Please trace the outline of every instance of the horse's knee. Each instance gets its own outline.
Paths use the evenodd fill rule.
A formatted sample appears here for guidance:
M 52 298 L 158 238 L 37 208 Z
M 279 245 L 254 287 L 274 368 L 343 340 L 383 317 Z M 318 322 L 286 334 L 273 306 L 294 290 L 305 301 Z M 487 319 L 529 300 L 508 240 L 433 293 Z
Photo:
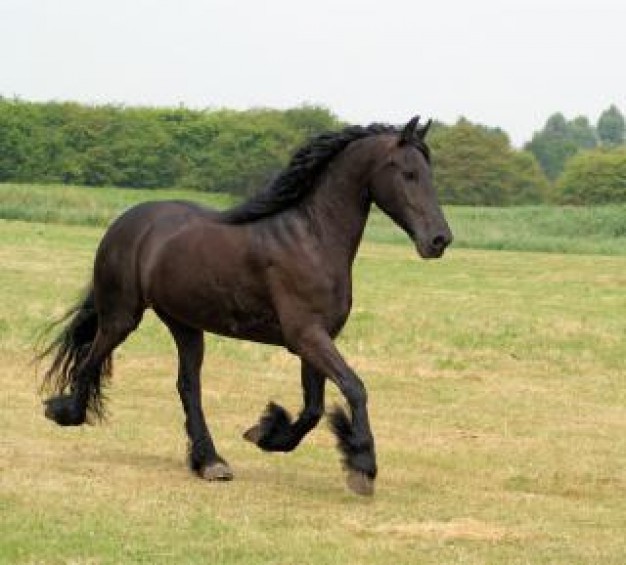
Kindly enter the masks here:
M 367 404 L 368 397 L 366 388 L 362 380 L 353 373 L 349 379 L 345 379 L 340 383 L 341 387 L 341 390 L 351 407 L 363 406 Z
M 112 341 L 116 342 L 125 340 L 127 336 L 133 332 L 138 326 L 142 318 L 132 317 L 131 314 L 118 318 L 107 331 Z

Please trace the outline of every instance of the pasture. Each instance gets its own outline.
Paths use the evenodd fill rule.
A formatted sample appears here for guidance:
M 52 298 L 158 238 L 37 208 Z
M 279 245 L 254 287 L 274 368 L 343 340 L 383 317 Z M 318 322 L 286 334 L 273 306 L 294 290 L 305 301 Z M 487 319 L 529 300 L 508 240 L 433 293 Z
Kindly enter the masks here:
M 579 232 L 553 238 L 556 247 L 524 233 L 526 249 L 562 250 L 570 254 L 489 250 L 514 240 L 523 220 L 472 220 L 472 214 L 488 218 L 492 211 L 453 210 L 449 219 L 461 242 L 477 237 L 462 221 L 484 226 L 484 249 L 451 248 L 442 261 L 420 262 L 408 241 L 375 215 L 355 267 L 355 308 L 338 345 L 366 383 L 380 466 L 376 495 L 369 500 L 348 493 L 333 438 L 323 422 L 292 455 L 267 455 L 241 439 L 241 433 L 254 423 L 270 398 L 297 412 L 301 402 L 297 361 L 283 350 L 208 336 L 203 377 L 205 410 L 218 446 L 237 474 L 234 483 L 211 485 L 193 477 L 184 465 L 186 446 L 182 411 L 175 387 L 176 358 L 172 340 L 154 316 L 146 316 L 141 328 L 116 352 L 107 423 L 75 429 L 58 428 L 44 418 L 31 359 L 38 330 L 73 302 L 88 279 L 93 254 L 102 233 L 101 221 L 85 222 L 83 207 L 74 220 L 31 217 L 0 221 L 0 535 L 0 563 L 68 563 L 415 564 L 623 564 L 626 553 L 626 270 L 623 231 L 610 238 Z M 619 209 L 611 209 L 595 227 L 617 229 Z M 328 407 L 340 399 L 329 385 Z M 574 211 L 590 218 L 598 211 Z M 525 209 L 528 217 L 544 212 Z

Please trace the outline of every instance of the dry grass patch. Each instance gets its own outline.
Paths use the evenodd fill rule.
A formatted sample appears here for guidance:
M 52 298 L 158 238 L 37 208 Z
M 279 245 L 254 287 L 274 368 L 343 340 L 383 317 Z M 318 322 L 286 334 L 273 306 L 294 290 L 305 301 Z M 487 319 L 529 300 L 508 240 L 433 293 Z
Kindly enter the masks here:
M 461 518 L 461 519 L 444 522 L 431 521 L 408 523 L 399 523 L 377 526 L 369 532 L 378 535 L 389 535 L 402 539 L 410 540 L 415 538 L 432 539 L 438 541 L 449 542 L 457 540 L 462 540 L 485 542 L 515 541 L 523 539 L 525 536 L 503 527 L 469 518 Z M 363 532 L 368 533 L 367 529 Z

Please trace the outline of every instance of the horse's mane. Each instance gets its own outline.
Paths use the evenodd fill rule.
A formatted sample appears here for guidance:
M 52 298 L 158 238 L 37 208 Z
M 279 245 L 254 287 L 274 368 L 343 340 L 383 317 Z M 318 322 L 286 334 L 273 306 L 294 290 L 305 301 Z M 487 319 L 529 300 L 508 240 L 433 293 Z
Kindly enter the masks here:
M 314 187 L 318 178 L 333 158 L 354 141 L 374 135 L 400 132 L 397 127 L 384 124 L 375 123 L 366 127 L 360 126 L 349 126 L 339 131 L 323 133 L 314 137 L 294 154 L 286 168 L 264 189 L 243 203 L 223 212 L 220 217 L 223 222 L 231 224 L 240 224 L 254 221 L 277 213 L 292 207 L 304 198 Z M 427 159 L 429 158 L 428 148 L 420 141 L 416 139 L 415 144 L 424 154 Z

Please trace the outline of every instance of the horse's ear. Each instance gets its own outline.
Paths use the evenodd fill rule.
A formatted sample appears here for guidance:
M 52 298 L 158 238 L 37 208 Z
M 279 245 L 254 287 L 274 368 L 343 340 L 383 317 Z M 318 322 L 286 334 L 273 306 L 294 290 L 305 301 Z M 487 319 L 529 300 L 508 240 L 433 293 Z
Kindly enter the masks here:
M 420 116 L 415 116 L 409 121 L 403 129 L 400 135 L 399 140 L 399 145 L 403 145 L 412 143 L 414 141 L 417 128 L 419 122 Z
M 432 124 L 432 119 L 429 119 L 427 123 L 423 126 L 418 128 L 416 132 L 418 139 L 423 141 L 430 128 Z

